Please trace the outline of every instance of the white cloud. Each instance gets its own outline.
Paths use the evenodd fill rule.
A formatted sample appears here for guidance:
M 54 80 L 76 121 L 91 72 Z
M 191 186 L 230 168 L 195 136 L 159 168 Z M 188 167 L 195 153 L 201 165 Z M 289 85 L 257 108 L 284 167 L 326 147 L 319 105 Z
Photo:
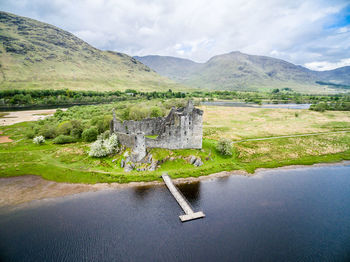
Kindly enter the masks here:
M 344 25 L 340 28 L 329 26 L 335 23 L 338 14 L 347 4 L 348 0 L 327 1 L 323 0 L 268 0 L 264 1 L 256 0 L 179 0 L 175 1 L 157 0 L 86 0 L 54 0 L 50 1 L 40 0 L 3 0 L 0 4 L 0 9 L 41 20 L 55 25 L 73 33 L 94 46 L 101 49 L 115 50 L 133 55 L 143 55 L 154 54 L 179 56 L 192 59 L 196 61 L 205 61 L 215 55 L 237 50 L 251 54 L 268 55 L 287 60 L 297 64 L 304 64 L 316 68 L 326 68 L 325 63 L 333 64 L 341 62 L 345 55 L 350 53 L 350 33 L 349 26 Z
M 326 70 L 330 70 L 341 67 L 346 66 L 350 66 L 350 58 L 345 58 L 347 59 L 342 59 L 338 62 L 333 62 L 335 63 L 324 61 L 314 62 L 306 63 L 305 66 L 310 69 L 315 70 L 321 71 Z

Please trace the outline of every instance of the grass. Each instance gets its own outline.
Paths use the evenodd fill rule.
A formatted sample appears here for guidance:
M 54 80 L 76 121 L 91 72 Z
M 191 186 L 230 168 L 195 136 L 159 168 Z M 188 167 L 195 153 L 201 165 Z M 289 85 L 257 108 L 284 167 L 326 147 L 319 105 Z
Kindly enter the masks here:
M 146 171 L 125 173 L 119 165 L 123 157 L 123 153 L 100 159 L 92 158 L 87 155 L 89 144 L 82 142 L 66 145 L 54 145 L 49 139 L 43 146 L 35 145 L 23 135 L 30 126 L 30 121 L 0 128 L 4 135 L 8 135 L 15 142 L 0 144 L 0 177 L 7 177 L 32 174 L 41 176 L 46 179 L 60 182 L 83 183 L 117 182 L 124 183 L 135 181 L 150 181 L 159 180 L 162 172 L 167 171 L 171 177 L 196 177 L 222 171 L 243 170 L 252 173 L 258 168 L 268 168 L 299 164 L 312 164 L 322 162 L 333 162 L 350 159 L 350 133 L 325 134 L 307 137 L 280 138 L 271 140 L 238 142 L 234 144 L 235 150 L 233 156 L 224 156 L 215 150 L 217 137 L 237 138 L 235 139 L 292 134 L 293 129 L 289 122 L 294 121 L 301 121 L 294 125 L 294 133 L 306 133 L 320 131 L 337 131 L 349 128 L 350 119 L 347 112 L 316 113 L 305 110 L 298 110 L 299 114 L 298 119 L 294 120 L 294 110 L 276 109 L 256 109 L 246 108 L 242 109 L 232 108 L 225 110 L 217 106 L 218 114 L 222 114 L 221 126 L 215 127 L 219 122 L 213 107 L 204 107 L 204 114 L 205 120 L 203 146 L 203 150 L 178 150 L 150 149 L 154 159 L 161 160 L 160 168 L 153 172 Z M 199 167 L 195 167 L 187 162 L 186 157 L 193 155 L 201 158 L 204 164 Z M 263 127 L 263 123 L 268 124 L 270 128 L 267 132 Z M 251 119 L 244 123 L 243 119 Z
M 146 135 L 145 137 L 153 139 L 155 139 L 159 136 L 157 135 Z
M 322 113 L 309 110 L 277 109 L 253 108 L 225 107 L 206 106 L 201 108 L 204 110 L 204 117 L 203 121 L 205 135 L 209 138 L 214 139 L 218 139 L 224 137 L 234 140 L 239 140 L 252 138 L 299 134 L 323 132 L 342 130 L 350 129 L 350 116 L 349 112 L 335 111 L 327 111 Z M 296 112 L 298 115 L 296 118 Z
M 0 112 L 0 118 L 2 118 L 10 114 L 8 113 Z

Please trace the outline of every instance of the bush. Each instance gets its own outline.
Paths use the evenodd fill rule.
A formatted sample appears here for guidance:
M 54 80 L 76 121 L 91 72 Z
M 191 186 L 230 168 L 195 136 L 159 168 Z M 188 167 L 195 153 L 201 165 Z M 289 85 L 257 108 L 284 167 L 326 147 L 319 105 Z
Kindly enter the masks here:
M 58 108 L 54 114 L 54 117 L 60 120 L 61 118 L 62 120 L 62 117 L 66 114 L 62 111 L 64 110 L 59 109 Z
M 161 117 L 163 115 L 161 109 L 157 106 L 155 106 L 151 108 L 150 118 L 151 117 Z
M 65 135 L 60 135 L 56 137 L 53 141 L 54 144 L 64 144 L 71 143 L 75 142 L 75 139 L 73 137 Z
M 33 143 L 40 145 L 45 143 L 45 138 L 42 136 L 36 136 L 35 138 L 34 136 Z
M 82 139 L 87 142 L 91 142 L 96 140 L 97 139 L 98 131 L 96 127 L 90 127 L 89 129 L 85 129 L 82 133 Z
M 35 132 L 34 130 L 28 130 L 26 133 L 26 137 L 29 139 L 33 139 L 34 138 L 36 133 Z
M 71 120 L 72 130 L 71 128 L 70 135 L 73 137 L 77 139 L 79 139 L 81 136 L 83 131 L 83 127 L 82 126 L 81 121 L 77 120 Z
M 57 128 L 57 133 L 60 135 L 70 135 L 71 132 L 73 128 L 71 121 L 65 121 L 61 123 L 60 123 Z
M 54 126 L 47 124 L 46 124 L 40 129 L 39 134 L 45 138 L 50 139 L 56 137 L 57 134 L 56 129 Z
M 97 138 L 98 139 L 103 140 L 107 140 L 110 136 L 110 131 L 105 131 L 105 132 L 100 134 Z
M 130 108 L 129 117 L 131 120 L 135 120 L 136 121 L 141 120 L 148 117 L 149 116 L 149 112 L 148 109 L 139 105 L 140 106 L 134 106 Z
M 226 139 L 221 139 L 217 144 L 216 148 L 221 154 L 226 155 L 232 155 L 233 148 L 232 146 L 232 142 L 230 140 Z
M 96 126 L 98 130 L 98 133 L 102 133 L 110 129 L 110 123 L 112 119 L 112 116 L 106 115 L 105 116 L 99 117 L 95 117 L 91 120 L 91 124 L 92 126 Z
M 90 148 L 89 155 L 89 156 L 96 157 L 103 157 L 109 155 L 118 151 L 118 141 L 117 136 L 116 134 L 112 134 L 107 140 L 99 139 L 92 144 Z
M 327 104 L 323 102 L 319 103 L 315 105 L 312 105 L 310 108 L 310 110 L 312 110 L 320 112 L 324 112 L 327 108 Z

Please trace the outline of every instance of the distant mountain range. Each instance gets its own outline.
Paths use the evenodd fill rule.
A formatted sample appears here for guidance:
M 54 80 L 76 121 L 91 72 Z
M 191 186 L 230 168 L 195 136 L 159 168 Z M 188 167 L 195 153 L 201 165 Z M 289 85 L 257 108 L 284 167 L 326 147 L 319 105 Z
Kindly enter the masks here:
M 63 88 L 87 90 L 112 90 L 129 88 L 146 91 L 161 90 L 182 90 L 196 88 L 218 90 L 265 90 L 273 88 L 291 88 L 296 91 L 311 92 L 318 92 L 333 89 L 344 90 L 350 88 L 350 67 L 344 67 L 333 70 L 318 72 L 275 58 L 251 55 L 236 52 L 215 56 L 204 63 L 199 63 L 186 59 L 164 56 L 155 56 L 131 57 L 123 53 L 108 51 L 103 51 L 95 48 L 68 32 L 48 24 L 31 19 L 0 11 L 0 89 L 26 88 L 30 89 L 35 88 L 45 89 L 50 88 L 58 89 Z
M 22 17 L 5 12 L 0 12 L 0 88 L 63 88 L 97 90 L 110 90 L 130 88 L 142 90 L 154 90 L 175 88 L 179 85 L 167 78 L 161 76 L 140 62 L 125 54 L 111 51 L 102 51 L 93 47 L 72 34 L 57 27 L 28 18 Z
M 215 56 L 204 63 L 197 63 L 188 59 L 165 56 L 158 56 L 154 55 L 146 56 L 135 56 L 134 58 L 148 66 L 160 74 L 181 83 L 195 88 L 235 90 L 250 90 L 276 88 L 292 88 L 297 91 L 318 91 L 326 87 L 335 88 L 347 88 L 350 84 L 350 66 L 327 71 L 313 71 L 301 66 L 298 66 L 280 59 L 264 56 L 249 55 L 239 52 L 231 52 L 231 53 Z

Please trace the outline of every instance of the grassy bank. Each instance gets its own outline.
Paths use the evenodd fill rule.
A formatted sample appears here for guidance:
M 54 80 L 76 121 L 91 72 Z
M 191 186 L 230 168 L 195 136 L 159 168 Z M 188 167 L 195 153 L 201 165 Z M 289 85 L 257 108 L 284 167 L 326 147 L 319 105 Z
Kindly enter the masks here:
M 350 127 L 350 118 L 348 112 L 328 112 L 322 113 L 305 110 L 271 109 L 241 108 L 203 107 L 205 120 L 204 125 L 203 150 L 174 150 L 154 149 L 150 150 L 154 158 L 160 161 L 160 168 L 153 172 L 146 171 L 125 173 L 120 166 L 123 152 L 109 157 L 99 159 L 88 157 L 89 143 L 83 142 L 62 145 L 54 144 L 48 139 L 44 145 L 36 145 L 24 135 L 31 125 L 30 121 L 0 128 L 7 135 L 15 142 L 0 144 L 0 177 L 7 177 L 32 174 L 39 175 L 46 179 L 60 182 L 85 183 L 112 182 L 124 183 L 134 181 L 148 181 L 159 180 L 162 172 L 166 171 L 173 177 L 196 177 L 222 171 L 239 170 L 245 170 L 251 172 L 258 168 L 276 167 L 299 164 L 311 164 L 323 162 L 335 162 L 350 159 L 350 133 L 334 133 L 305 137 L 278 138 L 269 140 L 239 142 L 234 144 L 234 154 L 230 156 L 223 156 L 215 149 L 218 137 L 225 137 L 237 140 L 244 138 L 268 137 L 286 134 L 290 135 L 295 134 L 345 130 Z M 200 156 L 204 164 L 199 167 L 195 167 L 187 162 L 185 158 L 190 155 Z M 295 112 L 299 112 L 299 116 L 295 117 Z M 266 124 L 269 128 L 263 128 Z

